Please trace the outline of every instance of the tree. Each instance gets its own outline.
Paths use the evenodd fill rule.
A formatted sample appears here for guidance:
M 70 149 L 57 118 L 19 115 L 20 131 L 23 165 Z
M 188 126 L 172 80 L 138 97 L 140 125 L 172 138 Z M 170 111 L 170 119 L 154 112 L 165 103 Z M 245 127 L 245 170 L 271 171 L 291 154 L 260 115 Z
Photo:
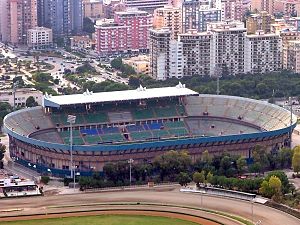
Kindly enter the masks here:
M 288 178 L 286 174 L 285 175 L 284 171 L 277 170 L 269 172 L 265 179 L 268 181 L 269 181 L 269 179 L 273 176 L 275 176 L 280 179 L 282 185 L 282 189 L 283 193 L 288 193 L 289 191 L 289 187 L 290 187 Z
M 83 31 L 91 35 L 95 32 L 95 28 L 94 25 L 95 25 L 89 18 L 85 17 L 83 20 Z
M 266 149 L 263 148 L 265 147 L 258 145 L 253 149 L 252 154 L 254 164 L 257 164 L 259 170 L 261 170 L 258 172 L 264 172 L 267 167 L 269 166 L 270 162 L 269 162 Z
M 236 162 L 239 175 L 240 173 L 241 175 L 244 171 L 247 165 L 247 164 L 246 160 L 242 157 L 239 157 L 237 161 Z
M 278 156 L 278 160 L 281 168 L 290 168 L 292 164 L 292 159 L 294 150 L 293 150 L 289 148 L 281 148 L 279 151 Z
M 49 83 L 53 81 L 53 77 L 48 73 L 38 73 L 40 72 L 36 73 L 33 75 L 33 79 L 37 82 L 40 83 L 44 83 L 49 84 L 51 84 Z
M 89 73 L 96 72 L 96 69 L 88 63 L 85 63 L 85 64 L 76 68 L 76 72 L 79 73 L 83 74 L 84 73 Z
M 123 58 L 118 57 L 114 59 L 111 61 L 111 67 L 115 69 L 120 70 L 121 69 L 123 64 L 122 59 Z
M 0 169 L 3 169 L 3 161 L 2 161 L 5 155 L 6 146 L 1 143 L 0 144 Z
M 266 178 L 261 184 L 261 186 L 259 190 L 259 193 L 266 197 L 271 198 L 275 201 L 278 202 L 280 202 L 282 198 L 282 182 L 279 177 L 273 175 L 271 176 Z
M 210 172 L 209 171 L 206 177 L 207 183 L 210 183 L 210 185 L 213 179 L 213 174 Z
M 193 175 L 193 181 L 196 183 L 197 187 L 200 187 L 200 183 L 204 183 L 205 179 L 205 175 L 204 171 L 200 172 L 195 172 Z
M 292 160 L 292 164 L 294 172 L 296 172 L 298 174 L 300 171 L 300 147 L 298 146 L 294 148 L 294 151 Z
M 282 184 L 280 179 L 279 178 L 275 176 L 271 176 L 269 180 L 269 184 L 270 188 L 272 188 L 274 190 L 275 194 L 279 194 L 281 191 Z
M 178 181 L 181 186 L 187 186 L 187 184 L 191 182 L 191 178 L 190 177 L 187 173 L 183 172 L 180 172 L 177 178 Z
M 4 117 L 13 110 L 12 109 L 12 108 L 9 103 L 5 102 L 0 102 L 0 127 L 2 126 Z M 0 131 L 1 133 L 1 128 Z
M 26 106 L 29 107 L 33 107 L 38 105 L 38 104 L 35 100 L 33 96 L 29 96 L 26 100 Z
M 128 82 L 129 86 L 130 86 L 134 88 L 135 88 L 139 87 L 140 83 L 140 82 L 139 78 L 138 78 L 134 76 L 130 76 L 129 79 L 129 84 Z
M 46 185 L 49 183 L 50 179 L 50 177 L 48 176 L 41 176 L 41 182 Z
M 159 173 L 162 181 L 167 176 L 169 180 L 174 181 L 176 177 L 176 175 L 180 173 L 181 172 L 186 172 L 190 166 L 191 164 L 191 159 L 187 152 L 185 151 L 176 151 L 172 150 L 167 152 L 162 155 L 156 157 L 153 162 L 155 169 L 160 172 Z
M 266 197 L 269 197 L 270 198 L 273 194 L 271 187 L 270 189 L 269 182 L 265 180 L 261 183 L 261 187 L 259 189 L 259 193 Z

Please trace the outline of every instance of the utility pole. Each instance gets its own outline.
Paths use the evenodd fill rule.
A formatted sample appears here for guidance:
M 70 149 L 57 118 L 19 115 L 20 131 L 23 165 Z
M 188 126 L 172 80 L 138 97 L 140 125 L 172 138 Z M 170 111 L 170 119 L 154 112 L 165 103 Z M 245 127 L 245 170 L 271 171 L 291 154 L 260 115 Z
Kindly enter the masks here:
M 217 92 L 216 92 L 218 96 L 220 93 L 219 84 L 220 80 L 219 82 L 219 76 L 217 76 Z
M 293 104 L 292 97 L 289 97 L 289 102 L 290 100 L 289 104 L 290 102 L 290 148 L 292 145 L 292 133 L 293 127 L 292 129 L 293 121 Z
M 131 187 L 132 179 L 132 164 L 134 161 L 131 157 L 128 161 L 128 162 L 130 166 L 130 175 L 129 173 L 130 177 L 130 185 Z

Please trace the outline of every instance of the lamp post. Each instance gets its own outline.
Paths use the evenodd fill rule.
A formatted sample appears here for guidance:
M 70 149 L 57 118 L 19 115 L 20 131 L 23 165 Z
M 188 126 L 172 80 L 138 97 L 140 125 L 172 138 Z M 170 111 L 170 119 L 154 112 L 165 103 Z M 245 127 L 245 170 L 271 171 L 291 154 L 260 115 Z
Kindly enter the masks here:
M 254 199 L 253 199 L 249 202 L 251 202 L 251 218 L 253 224 L 254 222 Z
M 14 97 L 13 102 L 13 111 L 17 110 L 16 109 L 16 90 L 19 83 L 19 81 L 17 81 L 13 83 L 13 99 Z
M 73 165 L 73 134 L 72 129 L 73 129 L 72 125 L 74 124 L 76 120 L 76 116 L 72 115 L 68 115 L 67 120 L 68 123 L 70 123 L 70 158 L 71 162 L 70 169 L 70 177 L 73 178 L 73 188 L 75 188 L 75 169 Z M 73 170 L 74 168 L 74 172 Z
M 214 67 L 214 75 L 217 79 L 217 87 L 216 94 L 219 95 L 220 93 L 220 79 L 221 75 L 220 77 L 221 73 L 220 68 L 218 64 Z
M 131 187 L 132 179 L 132 164 L 134 161 L 134 160 L 130 158 L 128 161 L 128 162 L 130 166 L 130 185 Z

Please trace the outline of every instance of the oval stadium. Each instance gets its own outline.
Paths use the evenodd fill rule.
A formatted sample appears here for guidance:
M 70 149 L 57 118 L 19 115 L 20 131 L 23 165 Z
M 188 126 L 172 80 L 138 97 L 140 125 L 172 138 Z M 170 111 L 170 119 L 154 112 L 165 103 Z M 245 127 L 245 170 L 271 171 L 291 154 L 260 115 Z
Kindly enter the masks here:
M 70 155 L 72 151 L 75 168 L 82 175 L 90 175 L 94 171 L 102 171 L 104 163 L 132 159 L 136 161 L 150 161 L 156 156 L 170 150 L 187 150 L 194 161 L 201 156 L 202 152 L 206 150 L 211 154 L 220 154 L 225 151 L 231 154 L 240 155 L 251 159 L 251 151 L 257 145 L 265 146 L 268 151 L 275 151 L 284 146 L 290 146 L 290 135 L 296 124 L 297 118 L 288 111 L 278 106 L 257 100 L 231 96 L 198 94 L 179 83 L 176 87 L 171 87 L 147 89 L 141 86 L 135 90 L 95 93 L 87 91 L 82 94 L 59 96 L 53 96 L 45 95 L 42 106 L 24 109 L 8 114 L 4 120 L 4 127 L 9 136 L 11 158 L 19 163 L 43 173 L 51 170 L 53 176 L 65 176 L 70 174 Z M 70 138 L 70 129 L 72 125 L 72 138 Z

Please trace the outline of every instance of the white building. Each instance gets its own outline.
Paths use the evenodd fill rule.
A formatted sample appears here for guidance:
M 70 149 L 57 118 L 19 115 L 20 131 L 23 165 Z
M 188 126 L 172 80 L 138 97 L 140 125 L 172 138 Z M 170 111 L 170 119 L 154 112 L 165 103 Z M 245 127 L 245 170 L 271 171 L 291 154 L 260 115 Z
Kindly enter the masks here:
M 154 29 L 150 30 L 149 52 L 150 54 L 150 64 L 149 75 L 155 79 L 160 80 L 165 80 L 169 78 L 179 78 L 183 77 L 183 68 L 182 53 L 183 55 L 182 47 L 182 43 L 176 40 L 172 40 L 172 33 L 169 28 L 163 28 L 159 29 Z
M 223 22 L 219 22 L 213 23 L 208 24 L 208 32 L 212 32 L 212 43 L 211 54 L 210 75 L 214 75 L 216 70 L 221 70 L 223 75 L 235 75 L 244 73 L 244 53 L 245 49 L 244 46 L 245 39 L 246 29 L 243 22 L 237 21 L 227 21 Z
M 212 34 L 209 32 L 198 32 L 195 30 L 190 30 L 186 33 L 179 35 L 179 40 L 182 44 L 183 54 L 182 52 L 183 64 L 183 75 L 186 76 L 194 76 L 192 75 L 206 76 L 210 74 L 211 55 L 212 41 Z
M 38 50 L 51 48 L 53 45 L 53 36 L 52 29 L 47 28 L 43 27 L 36 27 L 32 29 L 29 29 L 28 31 L 28 35 L 27 44 L 30 48 Z
M 255 34 L 248 35 L 243 22 L 237 21 L 224 21 L 226 22 L 209 23 L 207 32 L 198 32 L 196 29 L 190 30 L 186 33 L 180 34 L 177 41 L 171 41 L 171 31 L 167 28 L 156 30 L 151 30 L 150 35 L 150 74 L 154 79 L 163 80 L 173 77 L 179 78 L 185 76 L 218 76 L 235 75 L 247 73 L 265 73 L 273 71 L 280 71 L 282 68 L 282 37 L 278 34 L 266 34 L 262 31 Z M 298 56 L 300 47 L 295 44 L 290 47 L 289 61 L 291 66 L 285 66 L 288 68 L 297 68 L 296 64 L 292 64 Z
M 169 57 L 170 51 L 171 31 L 167 28 L 163 28 L 161 29 L 150 29 L 149 40 L 149 45 L 150 67 L 150 76 L 155 79 L 158 80 L 163 80 L 167 79 L 168 76 L 170 71 L 170 59 Z
M 153 12 L 155 9 L 164 7 L 164 6 L 169 4 L 169 0 L 123 0 L 123 4 L 124 3 L 126 7 L 131 8 L 138 8 L 139 10 L 143 10 L 149 12 Z
M 32 96 L 39 105 L 41 105 L 43 96 L 43 93 L 33 88 L 19 88 L 21 89 L 16 89 L 15 98 L 15 102 L 16 106 L 20 106 L 24 107 L 26 105 L 26 101 L 28 97 Z M 0 102 L 6 102 L 10 104 L 12 107 L 14 104 L 14 99 L 13 90 L 11 89 L 9 90 L 1 90 L 0 93 Z
M 176 40 L 171 40 L 170 43 L 170 51 L 169 55 L 170 61 L 170 69 L 169 73 L 166 78 L 182 78 L 183 76 L 183 51 L 182 47 L 183 47 L 182 43 Z
M 282 40 L 279 34 L 266 34 L 262 31 L 257 31 L 256 34 L 246 35 L 245 42 L 245 72 L 252 73 L 265 73 L 273 71 L 280 71 L 282 68 Z

